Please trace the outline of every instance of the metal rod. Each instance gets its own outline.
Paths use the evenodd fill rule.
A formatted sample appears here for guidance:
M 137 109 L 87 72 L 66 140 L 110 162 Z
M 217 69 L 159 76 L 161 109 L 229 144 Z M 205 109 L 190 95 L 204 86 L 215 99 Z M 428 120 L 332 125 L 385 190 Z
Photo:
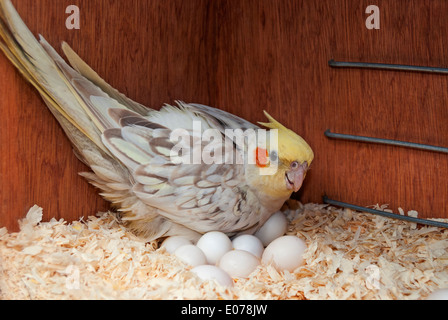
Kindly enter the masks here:
M 354 62 L 338 61 L 332 60 L 329 61 L 329 66 L 337 68 L 357 68 L 376 69 L 389 70 L 400 71 L 423 72 L 431 73 L 448 74 L 448 69 L 446 68 L 433 67 L 421 66 L 416 66 L 395 64 L 373 63 Z
M 386 212 L 364 207 L 359 206 L 334 200 L 330 199 L 324 195 L 323 200 L 324 203 L 340 207 L 347 208 L 357 211 L 365 212 L 374 214 L 389 218 L 407 221 L 407 222 L 411 222 L 426 225 L 442 228 L 448 228 L 448 223 L 441 222 L 432 220 L 418 218 L 407 216 L 403 216 L 398 214 Z
M 396 140 L 385 139 L 377 138 L 362 136 L 350 135 L 337 133 L 333 133 L 329 130 L 325 131 L 325 136 L 329 138 L 336 139 L 355 141 L 359 142 L 372 143 L 391 145 L 402 147 L 412 148 L 417 149 L 436 152 L 448 153 L 448 148 L 444 147 L 422 144 L 414 143 Z

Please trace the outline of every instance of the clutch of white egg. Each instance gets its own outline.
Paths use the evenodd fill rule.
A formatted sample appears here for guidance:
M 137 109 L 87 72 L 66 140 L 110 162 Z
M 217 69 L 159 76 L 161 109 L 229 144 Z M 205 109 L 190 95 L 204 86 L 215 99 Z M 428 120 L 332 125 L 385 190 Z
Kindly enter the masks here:
M 168 253 L 173 254 L 185 263 L 193 267 L 191 271 L 204 281 L 213 280 L 224 286 L 233 286 L 233 279 L 247 278 L 256 270 L 259 265 L 271 265 L 279 272 L 287 271 L 292 272 L 304 263 L 303 255 L 307 247 L 305 241 L 295 236 L 285 236 L 288 224 L 285 215 L 281 212 L 276 212 L 255 235 L 240 235 L 231 240 L 228 236 L 221 232 L 210 232 L 203 235 L 195 245 L 183 237 L 170 237 L 163 242 L 161 248 L 165 249 Z

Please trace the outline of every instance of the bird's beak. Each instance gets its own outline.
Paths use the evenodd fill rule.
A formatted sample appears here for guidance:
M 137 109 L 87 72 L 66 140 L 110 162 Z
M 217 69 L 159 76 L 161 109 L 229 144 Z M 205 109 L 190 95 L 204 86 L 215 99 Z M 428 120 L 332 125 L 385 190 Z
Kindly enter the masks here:
M 290 169 L 290 170 L 286 172 L 285 176 L 286 184 L 288 190 L 294 190 L 292 191 L 297 192 L 300 190 L 308 169 L 308 165 L 309 164 L 305 163 L 301 165 L 294 169 Z

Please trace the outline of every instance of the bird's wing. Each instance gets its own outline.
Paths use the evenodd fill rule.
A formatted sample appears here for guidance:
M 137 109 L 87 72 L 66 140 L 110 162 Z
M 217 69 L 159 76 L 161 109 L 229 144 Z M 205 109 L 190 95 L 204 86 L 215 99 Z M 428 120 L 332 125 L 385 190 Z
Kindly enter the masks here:
M 243 131 L 250 129 L 256 130 L 261 128 L 256 125 L 248 121 L 230 113 L 219 109 L 200 104 L 192 103 L 186 104 L 182 102 L 179 102 L 180 108 L 186 110 L 192 115 L 194 115 L 204 121 L 206 127 L 217 129 L 221 131 L 224 135 L 226 129 L 239 129 Z M 166 115 L 172 114 L 172 108 L 166 107 L 159 111 L 150 111 L 149 116 L 158 118 L 158 120 L 163 122 Z
M 190 163 L 180 162 L 171 151 L 176 150 L 177 141 L 173 141 L 172 135 L 176 128 L 159 127 L 153 128 L 154 122 L 132 112 L 117 109 L 111 111 L 112 116 L 122 127 L 106 130 L 103 135 L 103 141 L 112 154 L 129 168 L 135 181 L 132 191 L 142 201 L 149 206 L 157 208 L 159 214 L 176 223 L 202 233 L 212 228 L 227 232 L 251 227 L 246 211 L 247 184 L 245 180 L 245 169 L 242 151 L 229 139 L 218 130 L 215 131 L 215 137 L 209 141 L 204 141 L 190 129 L 183 129 L 188 139 L 183 145 L 186 152 L 185 159 L 189 159 Z M 171 108 L 175 114 L 166 114 L 167 118 L 175 119 L 177 123 L 185 122 L 181 128 L 189 128 L 193 119 L 203 119 L 207 124 L 216 121 L 211 114 L 196 114 L 189 108 Z M 223 156 L 208 161 L 203 158 L 209 155 L 216 155 L 219 149 Z M 203 127 L 204 131 L 213 127 Z

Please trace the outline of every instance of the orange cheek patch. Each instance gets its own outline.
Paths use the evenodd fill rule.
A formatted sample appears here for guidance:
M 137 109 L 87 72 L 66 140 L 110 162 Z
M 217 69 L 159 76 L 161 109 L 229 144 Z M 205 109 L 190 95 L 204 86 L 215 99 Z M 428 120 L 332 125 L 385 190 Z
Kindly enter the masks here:
M 257 147 L 256 150 L 256 163 L 258 167 L 267 167 L 268 163 L 268 159 L 269 155 L 267 150 L 266 149 Z

